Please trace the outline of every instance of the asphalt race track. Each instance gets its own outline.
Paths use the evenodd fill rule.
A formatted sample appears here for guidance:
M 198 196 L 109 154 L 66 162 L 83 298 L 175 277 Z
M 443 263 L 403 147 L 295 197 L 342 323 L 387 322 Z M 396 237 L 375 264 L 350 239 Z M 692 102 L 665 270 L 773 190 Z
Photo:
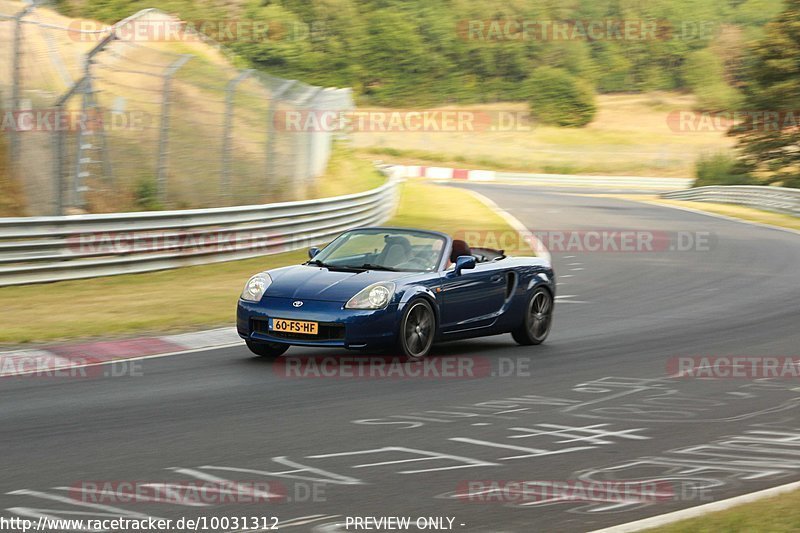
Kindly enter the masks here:
M 469 185 L 511 212 L 531 229 L 552 231 L 601 230 L 653 231 L 661 240 L 657 251 L 552 251 L 560 286 L 554 328 L 545 345 L 519 348 L 508 335 L 438 346 L 435 360 L 469 360 L 478 370 L 470 375 L 370 378 L 286 376 L 286 365 L 258 360 L 243 346 L 140 361 L 141 373 L 119 377 L 75 379 L 0 379 L 0 467 L 0 516 L 88 518 L 106 513 L 171 518 L 206 516 L 277 516 L 289 531 L 341 532 L 347 516 L 451 517 L 455 531 L 484 532 L 587 531 L 800 480 L 800 379 L 671 377 L 677 356 L 800 356 L 800 235 L 632 201 L 507 185 Z M 210 476 L 239 482 L 264 480 L 282 494 L 269 503 L 213 502 L 203 506 L 145 502 L 86 504 L 75 489 L 90 481 L 186 484 Z M 512 481 L 648 481 L 658 482 L 657 497 L 631 502 L 601 495 L 590 501 L 564 501 L 535 494 L 489 493 L 483 502 L 465 497 L 468 486 L 506 487 Z M 339 354 L 293 348 L 288 356 Z

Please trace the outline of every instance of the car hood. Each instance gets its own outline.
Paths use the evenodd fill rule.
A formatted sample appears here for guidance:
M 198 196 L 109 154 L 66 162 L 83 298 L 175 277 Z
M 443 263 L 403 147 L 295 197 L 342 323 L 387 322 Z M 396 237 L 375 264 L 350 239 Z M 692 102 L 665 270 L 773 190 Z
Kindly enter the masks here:
M 264 296 L 312 300 L 345 302 L 364 288 L 376 282 L 394 280 L 410 274 L 403 272 L 371 271 L 356 272 L 332 270 L 322 267 L 307 265 L 298 265 L 274 270 L 268 272 L 273 280 Z

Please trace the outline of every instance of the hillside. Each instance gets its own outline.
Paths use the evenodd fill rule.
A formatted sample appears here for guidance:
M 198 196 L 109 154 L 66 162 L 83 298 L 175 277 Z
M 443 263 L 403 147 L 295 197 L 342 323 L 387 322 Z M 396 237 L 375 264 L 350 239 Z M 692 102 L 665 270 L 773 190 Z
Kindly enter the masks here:
M 143 27 L 162 28 L 178 19 L 154 9 L 132 16 L 133 11 L 125 12 L 126 22 L 118 24 L 120 38 L 111 42 L 94 57 L 91 70 L 95 103 L 101 110 L 105 134 L 79 138 L 75 126 L 65 132 L 64 163 L 66 205 L 77 205 L 93 212 L 252 203 L 301 198 L 311 193 L 312 175 L 320 172 L 311 163 L 324 167 L 326 142 L 314 144 L 300 135 L 275 133 L 267 122 L 274 91 L 287 81 L 254 71 L 236 84 L 234 92 L 225 91 L 242 73 L 238 60 L 212 41 L 198 37 L 175 40 L 137 38 L 134 29 Z M 69 17 L 40 7 L 26 17 L 21 36 L 21 109 L 52 110 L 54 105 L 83 74 L 83 57 L 109 30 L 100 22 Z M 25 170 L 23 184 L 31 214 L 52 213 L 54 203 L 52 131 L 37 126 L 20 134 L 21 144 L 19 159 Z M 0 20 L 0 71 L 11 72 L 13 23 Z M 317 88 L 297 81 L 284 95 L 281 109 L 289 109 Z M 79 93 L 66 103 L 69 119 L 74 121 L 83 101 Z M 1 0 L 0 13 L 8 15 L 22 11 L 23 3 Z M 156 197 L 158 174 L 166 180 L 166 203 Z M 10 94 L 10 80 L 5 76 L 0 81 L 2 95 Z M 86 191 L 74 189 L 75 175 L 87 174 L 78 185 L 89 187 Z M 169 78 L 170 68 L 184 62 Z M 77 162 L 79 152 L 88 163 Z M 233 112 L 226 119 L 228 103 Z M 169 122 L 162 121 L 166 110 Z
M 255 21 L 268 25 L 268 38 L 250 39 L 248 35 L 230 39 L 229 46 L 253 66 L 283 77 L 304 79 L 314 84 L 355 88 L 362 104 L 398 106 L 428 106 L 450 102 L 466 103 L 527 100 L 535 89 L 528 81 L 542 65 L 556 68 L 590 84 L 598 93 L 686 89 L 699 92 L 702 105 L 730 104 L 735 97 L 744 60 L 742 46 L 761 33 L 763 25 L 781 10 L 782 0 L 651 0 L 647 2 L 619 2 L 615 0 L 577 0 L 569 3 L 532 0 L 280 0 L 265 2 L 257 0 L 222 1 L 168 0 L 159 7 L 188 21 Z M 102 2 L 62 0 L 58 3 L 63 12 L 112 22 L 148 5 L 138 0 L 110 0 Z M 211 24 L 210 34 L 218 28 Z

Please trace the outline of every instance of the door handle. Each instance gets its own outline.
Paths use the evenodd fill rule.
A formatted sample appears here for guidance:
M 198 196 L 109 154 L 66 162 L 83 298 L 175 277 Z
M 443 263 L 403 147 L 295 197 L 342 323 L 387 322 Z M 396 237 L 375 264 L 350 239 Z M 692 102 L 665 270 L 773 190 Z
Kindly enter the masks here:
M 490 281 L 494 283 L 499 281 L 502 280 L 503 276 L 501 275 L 495 275 L 490 278 Z

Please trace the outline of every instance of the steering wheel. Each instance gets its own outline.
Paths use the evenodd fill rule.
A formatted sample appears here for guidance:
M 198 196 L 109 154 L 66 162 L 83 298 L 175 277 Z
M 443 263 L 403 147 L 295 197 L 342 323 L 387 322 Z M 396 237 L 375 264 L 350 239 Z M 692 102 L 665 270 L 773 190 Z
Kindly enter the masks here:
M 430 261 L 424 258 L 415 256 L 397 266 L 400 268 L 418 268 L 422 270 L 428 270 L 430 267 Z

